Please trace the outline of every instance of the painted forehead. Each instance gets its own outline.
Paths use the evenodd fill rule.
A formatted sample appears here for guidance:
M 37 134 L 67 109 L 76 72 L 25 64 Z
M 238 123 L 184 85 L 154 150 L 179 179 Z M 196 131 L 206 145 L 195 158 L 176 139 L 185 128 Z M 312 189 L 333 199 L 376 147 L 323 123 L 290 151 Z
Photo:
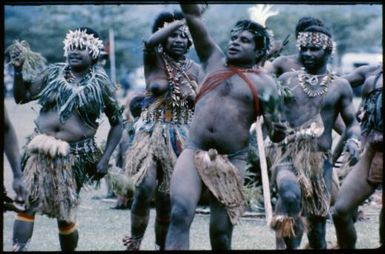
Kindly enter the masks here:
M 333 43 L 330 37 L 323 33 L 317 32 L 301 32 L 298 34 L 297 43 L 296 47 L 297 46 L 298 50 L 301 50 L 302 47 L 319 47 L 325 49 L 333 50 Z

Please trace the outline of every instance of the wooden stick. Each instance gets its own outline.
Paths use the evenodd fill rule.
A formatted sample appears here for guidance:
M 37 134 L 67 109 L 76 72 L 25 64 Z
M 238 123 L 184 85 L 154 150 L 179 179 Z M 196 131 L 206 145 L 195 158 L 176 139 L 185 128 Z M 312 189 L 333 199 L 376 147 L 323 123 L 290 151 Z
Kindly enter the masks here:
M 256 135 L 258 147 L 260 165 L 261 169 L 263 191 L 264 200 L 265 216 L 268 226 L 270 224 L 272 217 L 272 209 L 271 200 L 270 189 L 268 173 L 266 158 L 265 153 L 264 142 L 263 138 L 262 129 L 263 117 L 261 116 L 257 118 L 257 120 L 255 124 L 256 130 Z

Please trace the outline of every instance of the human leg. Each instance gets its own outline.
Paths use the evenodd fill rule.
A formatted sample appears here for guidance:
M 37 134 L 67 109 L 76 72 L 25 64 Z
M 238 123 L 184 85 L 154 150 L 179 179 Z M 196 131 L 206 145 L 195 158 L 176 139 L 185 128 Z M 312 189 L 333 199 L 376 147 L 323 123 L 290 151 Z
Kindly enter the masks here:
M 331 211 L 336 231 L 337 241 L 340 248 L 355 248 L 355 245 L 357 237 L 352 217 L 354 212 L 360 204 L 372 194 L 375 188 L 375 187 L 369 184 L 366 178 L 373 155 L 373 150 L 366 148 L 359 162 L 353 167 L 351 171 L 346 177 L 342 185 L 336 201 L 334 207 L 332 207 Z
M 62 252 L 63 251 L 73 251 L 76 249 L 78 242 L 79 235 L 78 233 L 77 226 L 76 224 L 72 222 L 68 222 L 60 220 L 58 220 L 59 236 L 59 240 Z
M 211 245 L 213 250 L 227 250 L 231 249 L 231 241 L 232 237 L 233 225 L 228 215 L 226 207 L 222 204 L 212 195 L 210 195 L 210 239 Z M 239 171 L 239 175 L 241 179 L 241 185 L 244 181 L 245 172 L 246 168 L 246 162 L 243 155 L 242 155 L 231 158 L 230 161 Z
M 307 216 L 308 228 L 307 236 L 308 236 L 309 243 L 309 247 L 312 249 L 326 249 L 326 246 L 327 247 L 325 238 L 326 234 L 326 217 L 314 216 L 309 215 L 311 216 Z
M 166 239 L 166 250 L 174 250 L 178 249 L 185 250 L 189 249 L 189 231 L 201 193 L 202 189 L 202 183 L 194 164 L 194 157 L 195 151 L 191 149 L 185 149 L 179 157 L 176 163 L 172 177 L 170 189 L 171 191 L 170 195 L 171 201 L 171 220 Z
M 17 213 L 13 228 L 13 246 L 12 250 L 15 251 L 22 251 L 26 250 L 26 246 L 31 238 L 33 233 L 34 221 L 35 216 L 34 213 L 30 212 L 24 212 L 22 213 Z
M 283 238 L 287 249 L 297 249 L 300 245 L 305 226 L 301 217 L 300 216 L 301 208 L 300 204 L 301 200 L 301 192 L 299 184 L 296 177 L 292 171 L 290 164 L 278 165 L 277 171 L 276 182 L 278 190 L 278 198 L 275 211 L 275 215 L 273 218 L 271 225 L 276 232 L 276 238 L 277 248 L 282 248 L 282 242 L 277 239 Z
M 149 216 L 149 210 L 151 201 L 156 185 L 156 168 L 154 164 L 148 168 L 146 176 L 143 179 L 141 183 L 136 187 L 132 205 L 131 210 L 131 236 L 123 238 L 123 243 L 127 248 L 127 250 L 138 250 L 148 224 Z
M 224 206 L 217 200 L 212 195 L 210 202 L 210 238 L 211 246 L 213 250 L 231 250 L 231 243 L 233 227 L 226 210 L 226 207 Z
M 156 191 L 156 208 L 155 229 L 155 235 L 156 245 L 158 246 L 160 250 L 164 250 L 165 246 L 165 242 L 168 229 L 170 222 L 170 215 L 171 211 L 170 196 L 169 194 L 164 192 Z
M 339 191 L 340 185 L 339 179 L 338 178 L 337 169 L 335 168 L 333 168 L 332 176 L 332 180 L 330 196 L 330 206 L 334 205 L 336 199 Z

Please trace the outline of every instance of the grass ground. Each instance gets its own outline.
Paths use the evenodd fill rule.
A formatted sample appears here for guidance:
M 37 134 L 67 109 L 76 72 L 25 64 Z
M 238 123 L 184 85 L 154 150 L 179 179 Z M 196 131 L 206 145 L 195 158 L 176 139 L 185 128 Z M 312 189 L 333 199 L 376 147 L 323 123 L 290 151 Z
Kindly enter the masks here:
M 81 190 L 81 203 L 78 213 L 78 219 L 80 238 L 77 250 L 81 251 L 114 250 L 124 250 L 121 240 L 123 236 L 129 232 L 130 224 L 130 211 L 110 209 L 115 205 L 114 201 L 93 198 L 103 196 L 107 193 L 103 183 L 101 189 Z M 242 250 L 263 250 L 275 248 L 274 232 L 267 226 L 263 218 L 242 218 L 240 222 L 234 229 L 233 233 L 232 248 Z M 26 137 L 31 134 L 34 127 L 33 121 L 40 107 L 32 103 L 24 105 L 15 105 L 13 99 L 6 99 L 5 103 L 10 119 L 16 130 L 20 148 L 24 145 Z M 362 207 L 365 219 L 356 223 L 358 236 L 357 249 L 370 249 L 379 247 L 378 229 L 379 225 L 378 217 L 381 207 L 377 204 L 370 204 Z M 30 251 L 60 251 L 56 221 L 45 216 L 36 216 L 34 233 L 29 246 Z M 190 235 L 190 249 L 195 250 L 210 250 L 209 233 L 209 215 L 196 214 L 192 225 Z M 11 249 L 12 230 L 15 213 L 8 212 L 3 215 L 3 252 Z M 152 209 L 149 225 L 142 244 L 142 250 L 154 250 L 154 213 Z M 11 185 L 12 174 L 8 162 L 5 157 L 4 162 L 4 184 L 10 195 L 13 196 Z M 97 134 L 97 141 L 101 142 L 108 130 L 108 120 L 104 119 Z M 334 227 L 330 220 L 327 225 L 327 243 L 332 243 L 336 242 Z M 303 244 L 307 243 L 304 237 Z

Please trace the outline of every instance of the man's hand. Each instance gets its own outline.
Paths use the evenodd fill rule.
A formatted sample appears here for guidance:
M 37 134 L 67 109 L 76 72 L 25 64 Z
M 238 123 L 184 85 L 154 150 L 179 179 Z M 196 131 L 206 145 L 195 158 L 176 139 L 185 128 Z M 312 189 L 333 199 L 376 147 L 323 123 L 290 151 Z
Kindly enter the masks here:
M 11 62 L 15 69 L 21 69 L 22 65 L 23 65 L 25 60 L 22 56 L 22 51 L 19 47 L 15 47 L 10 53 L 10 56 Z
M 16 202 L 21 203 L 23 203 L 26 199 L 28 194 L 23 182 L 21 178 L 15 178 L 13 181 L 13 182 L 12 186 L 16 194 Z
M 107 160 L 103 158 L 98 162 L 97 167 L 97 174 L 98 178 L 102 178 L 103 176 L 107 174 L 108 170 L 108 160 Z
M 282 122 L 273 122 L 272 125 L 272 137 L 274 137 L 272 140 L 272 142 L 274 138 L 274 142 L 279 142 L 283 140 L 286 136 L 287 134 L 288 126 L 286 123 Z
M 349 162 L 349 166 L 351 166 L 355 165 L 358 161 L 360 157 L 361 150 L 361 146 L 360 141 L 354 138 L 349 138 L 351 139 L 348 139 L 345 145 L 344 151 L 348 153 L 349 155 L 349 159 L 348 157 Z

